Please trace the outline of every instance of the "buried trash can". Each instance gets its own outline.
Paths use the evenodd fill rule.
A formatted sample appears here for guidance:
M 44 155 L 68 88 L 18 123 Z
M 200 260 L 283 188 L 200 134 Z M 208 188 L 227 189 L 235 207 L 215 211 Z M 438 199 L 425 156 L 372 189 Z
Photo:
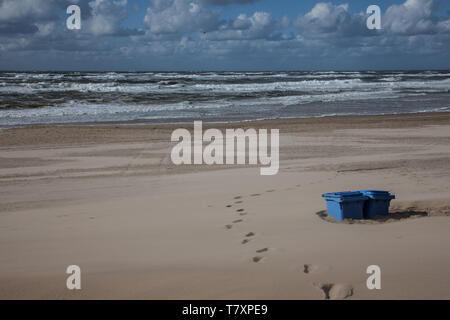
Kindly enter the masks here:
M 364 217 L 363 211 L 364 203 L 368 198 L 359 191 L 349 191 L 345 192 L 326 193 L 321 196 L 326 200 L 327 206 L 328 215 L 333 217 L 341 223 L 345 218 L 358 219 L 363 219 Z
M 370 219 L 377 215 L 385 216 L 389 215 L 390 200 L 395 199 L 395 195 L 390 194 L 388 191 L 372 190 L 361 190 L 361 193 L 368 198 L 364 206 L 364 218 Z

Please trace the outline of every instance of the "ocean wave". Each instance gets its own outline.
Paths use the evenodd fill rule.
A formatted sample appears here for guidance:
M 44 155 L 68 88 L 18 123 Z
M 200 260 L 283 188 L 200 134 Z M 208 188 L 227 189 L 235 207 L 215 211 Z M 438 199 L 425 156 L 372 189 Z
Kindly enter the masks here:
M 374 71 L 254 72 L 203 72 L 199 73 L 179 72 L 92 72 L 32 72 L 0 72 L 0 125 L 35 123 L 63 123 L 101 121 L 127 121 L 133 119 L 175 119 L 179 118 L 224 119 L 246 119 L 300 116 L 314 116 L 349 113 L 356 114 L 414 112 L 435 110 L 447 112 L 450 90 L 450 71 L 404 71 L 382 72 Z

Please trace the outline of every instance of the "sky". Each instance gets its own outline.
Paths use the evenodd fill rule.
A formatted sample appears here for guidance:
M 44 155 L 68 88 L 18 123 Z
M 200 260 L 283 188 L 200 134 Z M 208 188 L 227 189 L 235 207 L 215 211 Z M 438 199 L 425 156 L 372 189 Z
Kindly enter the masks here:
M 450 69 L 450 0 L 344 0 L 338 1 L 288 0 L 44 0 L 0 0 L 0 70 L 145 71 L 272 70 L 355 70 Z M 67 7 L 76 3 L 81 9 L 81 30 L 70 30 L 66 27 Z M 365 10 L 371 5 L 378 5 L 381 9 L 382 30 L 369 30 L 366 25 L 368 15 Z

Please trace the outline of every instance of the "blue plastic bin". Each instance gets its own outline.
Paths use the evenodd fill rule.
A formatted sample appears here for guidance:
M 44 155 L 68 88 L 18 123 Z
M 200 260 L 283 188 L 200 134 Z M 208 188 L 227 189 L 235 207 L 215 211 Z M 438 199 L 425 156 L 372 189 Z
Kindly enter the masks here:
M 395 199 L 395 195 L 390 194 L 388 191 L 372 190 L 361 190 L 361 193 L 368 198 L 364 206 L 364 216 L 366 219 L 370 219 L 377 215 L 385 216 L 389 216 L 389 212 L 390 200 Z
M 328 214 L 336 219 L 337 221 L 342 222 L 346 218 L 357 219 L 361 219 L 364 217 L 363 213 L 363 209 L 365 201 L 368 198 L 360 192 L 356 191 L 349 191 L 345 192 L 327 193 L 322 195 L 326 201 Z

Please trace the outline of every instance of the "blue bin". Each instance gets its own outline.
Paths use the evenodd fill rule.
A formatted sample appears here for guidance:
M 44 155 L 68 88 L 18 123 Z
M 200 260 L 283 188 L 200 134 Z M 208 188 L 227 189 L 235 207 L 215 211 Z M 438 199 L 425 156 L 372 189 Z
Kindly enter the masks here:
M 342 222 L 346 218 L 356 219 L 360 219 L 364 218 L 363 210 L 364 204 L 367 199 L 361 192 L 355 191 L 349 191 L 345 192 L 326 193 L 321 196 L 326 200 L 327 206 L 328 215 L 334 217 L 337 221 Z
M 361 193 L 368 198 L 364 206 L 364 216 L 366 219 L 370 219 L 377 215 L 385 216 L 389 216 L 389 212 L 390 200 L 395 199 L 395 195 L 390 194 L 388 191 L 372 190 L 361 190 Z

